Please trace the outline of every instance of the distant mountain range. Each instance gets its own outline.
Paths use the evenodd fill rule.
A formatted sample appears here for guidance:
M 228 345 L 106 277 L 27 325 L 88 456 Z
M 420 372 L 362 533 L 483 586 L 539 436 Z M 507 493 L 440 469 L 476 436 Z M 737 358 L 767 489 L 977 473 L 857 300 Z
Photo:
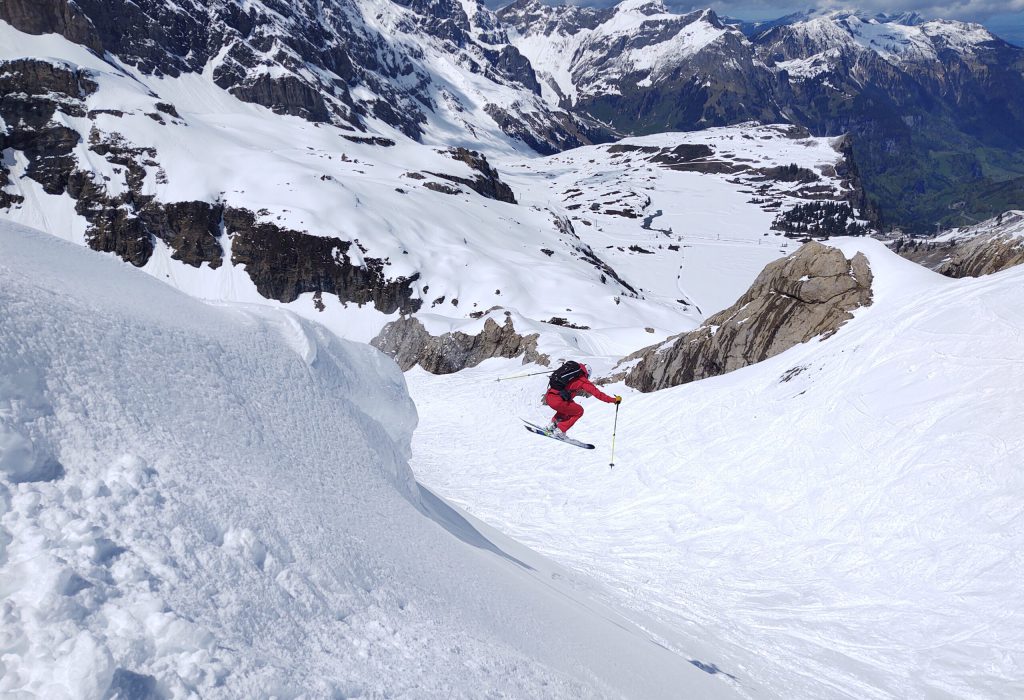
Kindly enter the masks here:
M 750 35 L 761 29 L 808 20 L 832 12 L 824 9 L 811 9 L 791 13 L 775 18 L 756 21 L 722 15 L 722 20 L 727 23 L 737 25 L 746 33 Z M 1019 12 L 995 15 L 988 18 L 983 24 L 993 34 L 1010 43 L 1019 46 L 1024 46 L 1024 15 Z M 848 13 L 855 14 L 865 20 L 874 19 L 880 22 L 892 22 L 912 26 L 925 23 L 930 20 L 917 12 L 911 11 L 890 14 L 882 12 L 874 13 L 848 9 Z M 690 6 L 675 6 L 670 0 L 667 7 L 682 13 L 689 11 Z
M 902 24 L 908 26 L 918 26 L 926 21 L 918 12 L 906 12 L 895 14 L 877 13 L 873 14 L 861 11 L 849 11 L 845 13 L 838 13 L 834 10 L 823 10 L 809 9 L 809 10 L 794 12 L 771 20 L 752 21 L 722 16 L 722 21 L 727 24 L 738 26 L 745 35 L 752 37 L 759 33 L 778 26 L 786 26 L 808 21 L 820 17 L 829 17 L 838 14 L 848 14 L 854 16 L 866 22 L 876 21 L 880 23 L 889 23 Z
M 877 223 L 922 231 L 941 225 L 963 225 L 1024 204 L 1024 49 L 1006 43 L 980 25 L 951 21 L 926 21 L 914 14 L 892 16 L 843 11 L 802 13 L 764 24 L 732 23 L 708 9 L 677 15 L 658 0 L 627 0 L 607 9 L 545 5 L 535 0 L 520 0 L 493 13 L 480 0 L 299 0 L 286 6 L 270 1 L 179 3 L 162 0 L 7 0 L 0 5 L 0 19 L 29 34 L 56 33 L 130 70 L 156 77 L 206 74 L 234 97 L 317 123 L 330 123 L 351 131 L 352 138 L 389 140 L 402 135 L 426 144 L 471 146 L 492 153 L 530 150 L 546 154 L 630 135 L 695 130 L 750 121 L 794 123 L 822 136 L 849 134 L 849 151 L 862 177 L 866 211 Z M 60 156 L 70 148 L 58 129 L 32 152 L 35 171 L 53 170 L 51 180 L 67 173 Z M 23 151 L 18 132 L 41 104 L 16 99 L 3 106 L 7 127 L 0 146 Z M 40 72 L 19 66 L 6 73 L 11 95 L 47 94 Z
M 883 222 L 911 229 L 970 222 L 1014 206 L 1024 198 L 1024 49 L 1010 45 L 979 25 L 953 21 L 925 21 L 916 14 L 889 16 L 840 11 L 804 13 L 765 23 L 728 23 L 709 9 L 676 15 L 657 0 L 627 0 L 609 8 L 545 5 L 535 0 L 520 0 L 496 12 L 511 41 L 532 63 L 549 104 L 589 116 L 627 134 L 690 130 L 745 120 L 790 121 L 821 135 L 850 134 L 854 157 L 864 178 L 865 189 L 880 208 Z

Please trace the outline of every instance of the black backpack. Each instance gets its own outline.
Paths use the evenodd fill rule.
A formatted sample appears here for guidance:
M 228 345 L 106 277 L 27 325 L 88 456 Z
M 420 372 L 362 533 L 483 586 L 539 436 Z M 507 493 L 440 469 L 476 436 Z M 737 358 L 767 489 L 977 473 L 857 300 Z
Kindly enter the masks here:
M 549 379 L 549 387 L 558 391 L 563 400 L 567 401 L 572 398 L 566 388 L 572 381 L 583 374 L 583 369 L 579 362 L 569 360 L 552 372 Z

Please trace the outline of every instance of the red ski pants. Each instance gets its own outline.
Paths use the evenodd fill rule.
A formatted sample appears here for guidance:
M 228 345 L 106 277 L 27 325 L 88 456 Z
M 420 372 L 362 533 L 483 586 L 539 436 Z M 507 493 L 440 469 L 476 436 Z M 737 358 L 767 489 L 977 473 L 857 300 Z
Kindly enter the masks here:
M 554 420 L 558 428 L 564 432 L 566 432 L 584 415 L 584 408 L 571 400 L 567 401 L 563 399 L 557 392 L 549 391 L 546 395 L 546 401 L 548 405 L 556 411 Z

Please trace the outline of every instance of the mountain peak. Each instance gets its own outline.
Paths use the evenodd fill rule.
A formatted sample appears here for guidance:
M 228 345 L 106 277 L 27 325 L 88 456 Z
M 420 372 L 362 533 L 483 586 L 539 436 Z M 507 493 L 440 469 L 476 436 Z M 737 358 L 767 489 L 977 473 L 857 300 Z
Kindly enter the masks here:
M 623 0 L 614 6 L 617 13 L 628 12 L 633 12 L 651 16 L 662 14 L 672 14 L 662 0 Z
M 875 16 L 880 22 L 902 24 L 908 26 L 917 26 L 927 21 L 921 14 L 913 11 L 909 11 L 896 14 L 879 13 Z

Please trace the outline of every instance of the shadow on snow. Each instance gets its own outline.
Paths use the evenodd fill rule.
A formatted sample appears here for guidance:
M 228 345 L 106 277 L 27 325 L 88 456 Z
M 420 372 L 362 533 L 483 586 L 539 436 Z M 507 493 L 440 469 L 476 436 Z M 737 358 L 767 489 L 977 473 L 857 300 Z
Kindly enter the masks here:
M 424 486 L 418 484 L 420 496 L 426 514 L 460 540 L 475 547 L 494 553 L 529 571 L 535 571 L 533 567 L 505 552 L 483 535 L 465 518 L 449 505 Z

